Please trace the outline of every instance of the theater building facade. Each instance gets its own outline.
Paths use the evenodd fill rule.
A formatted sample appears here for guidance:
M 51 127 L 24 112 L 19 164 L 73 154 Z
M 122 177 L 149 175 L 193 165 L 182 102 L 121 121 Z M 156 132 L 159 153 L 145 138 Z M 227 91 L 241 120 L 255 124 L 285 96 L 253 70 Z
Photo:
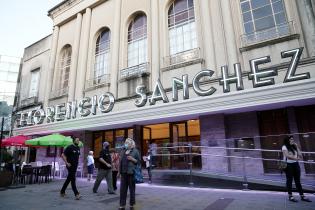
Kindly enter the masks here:
M 155 142 L 158 146 L 158 167 L 162 169 L 187 169 L 187 155 L 171 155 L 185 153 L 190 142 L 193 146 L 193 168 L 208 173 L 227 173 L 242 174 L 245 168 L 249 175 L 260 176 L 279 173 L 274 159 L 278 159 L 281 146 L 285 134 L 293 134 L 304 153 L 302 168 L 304 176 L 315 174 L 314 156 L 315 146 L 315 25 L 313 1 L 280 0 L 91 0 L 65 0 L 47 12 L 53 21 L 53 33 L 25 49 L 15 109 L 16 119 L 14 134 L 36 136 L 58 133 L 79 136 L 85 142 L 81 157 L 82 165 L 89 150 L 99 152 L 103 141 L 109 141 L 112 147 L 120 147 L 126 137 L 133 137 L 142 154 L 146 153 L 150 141 Z M 45 158 L 55 152 L 39 148 L 35 159 Z

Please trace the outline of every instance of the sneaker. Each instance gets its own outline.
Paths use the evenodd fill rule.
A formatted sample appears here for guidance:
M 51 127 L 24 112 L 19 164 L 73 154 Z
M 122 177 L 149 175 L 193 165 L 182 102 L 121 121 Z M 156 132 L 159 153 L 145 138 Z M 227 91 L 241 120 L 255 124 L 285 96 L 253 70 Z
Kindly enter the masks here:
M 301 196 L 301 200 L 307 202 L 312 202 L 312 201 L 304 196 Z
M 289 199 L 289 201 L 294 202 L 299 202 L 292 196 L 290 196 Z
M 97 193 L 97 191 L 93 190 L 93 193 Z
M 75 197 L 76 200 L 80 200 L 82 196 L 79 194 L 78 193 Z
M 65 197 L 67 195 L 64 193 L 60 193 L 61 198 L 62 197 Z

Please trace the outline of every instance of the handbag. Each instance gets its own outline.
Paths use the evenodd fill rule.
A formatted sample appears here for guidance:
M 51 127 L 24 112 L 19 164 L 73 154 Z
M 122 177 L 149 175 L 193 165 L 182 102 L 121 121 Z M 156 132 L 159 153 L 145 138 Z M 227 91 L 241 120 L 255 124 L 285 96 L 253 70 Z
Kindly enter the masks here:
M 141 183 L 145 182 L 143 180 L 143 176 L 141 166 L 140 164 L 137 164 L 134 169 L 134 179 L 136 184 Z
M 284 170 L 287 168 L 287 162 L 283 160 L 281 160 L 278 162 L 278 166 L 279 170 L 283 171 Z

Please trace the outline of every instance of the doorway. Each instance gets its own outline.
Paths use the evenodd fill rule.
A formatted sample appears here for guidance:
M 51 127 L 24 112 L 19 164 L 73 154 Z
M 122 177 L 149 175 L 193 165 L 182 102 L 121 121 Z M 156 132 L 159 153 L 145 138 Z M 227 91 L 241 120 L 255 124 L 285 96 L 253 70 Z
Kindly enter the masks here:
M 284 137 L 280 135 L 289 133 L 286 109 L 279 109 L 277 110 L 271 110 L 258 112 L 260 135 L 261 149 L 270 150 L 281 150 L 283 142 Z M 277 166 L 277 162 L 273 161 L 263 160 L 264 173 L 279 173 L 279 170 Z M 262 159 L 280 159 L 280 154 L 276 152 L 262 151 Z

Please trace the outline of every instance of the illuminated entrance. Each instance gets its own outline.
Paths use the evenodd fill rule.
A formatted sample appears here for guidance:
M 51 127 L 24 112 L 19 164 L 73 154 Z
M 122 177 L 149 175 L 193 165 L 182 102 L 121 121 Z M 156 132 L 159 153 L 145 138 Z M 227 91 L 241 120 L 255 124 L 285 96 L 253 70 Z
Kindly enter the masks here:
M 156 152 L 163 155 L 156 158 L 156 167 L 163 169 L 188 169 L 188 155 L 184 155 L 183 153 L 188 153 L 188 148 L 186 147 L 190 142 L 194 145 L 200 145 L 200 131 L 199 120 L 187 120 L 189 121 L 184 121 L 168 123 L 156 124 L 141 126 L 135 126 L 131 128 L 126 128 L 111 130 L 99 131 L 93 132 L 93 143 L 92 147 L 96 158 L 102 149 L 102 142 L 107 141 L 111 144 L 111 147 L 121 148 L 126 137 L 131 137 L 136 141 L 137 147 L 140 151 L 142 156 L 147 154 L 150 142 L 161 148 Z M 201 156 L 193 156 L 193 164 L 194 168 L 201 168 Z M 200 153 L 200 148 L 194 148 L 194 153 Z

